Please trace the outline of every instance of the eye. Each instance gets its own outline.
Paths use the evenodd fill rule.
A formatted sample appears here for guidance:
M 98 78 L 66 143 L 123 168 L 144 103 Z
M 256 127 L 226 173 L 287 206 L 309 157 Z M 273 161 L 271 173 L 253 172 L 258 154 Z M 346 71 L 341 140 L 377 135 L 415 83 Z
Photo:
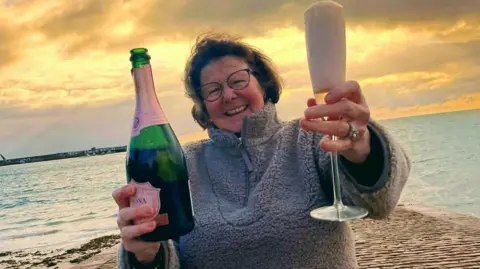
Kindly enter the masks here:
M 214 94 L 218 94 L 216 93 L 220 92 L 220 88 L 215 88 L 210 90 L 209 90 L 207 94 L 209 95 Z
M 247 81 L 243 79 L 235 79 L 237 80 L 232 80 L 231 83 L 233 84 L 237 84 L 244 83 Z
M 210 85 L 205 85 L 202 89 L 203 94 L 206 96 L 207 96 L 213 93 L 219 92 L 221 90 L 219 86 L 220 85 L 214 84 L 208 84 Z
M 248 83 L 249 78 L 249 74 L 248 71 L 244 70 L 240 70 L 236 72 L 234 72 L 229 78 L 229 82 L 228 80 L 229 85 L 230 85 L 236 88 L 241 88 Z

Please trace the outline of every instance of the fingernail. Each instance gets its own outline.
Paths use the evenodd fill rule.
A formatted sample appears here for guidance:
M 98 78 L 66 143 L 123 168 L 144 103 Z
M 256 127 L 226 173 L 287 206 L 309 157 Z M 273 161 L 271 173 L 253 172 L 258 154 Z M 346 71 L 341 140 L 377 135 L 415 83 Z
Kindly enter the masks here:
M 144 209 L 146 214 L 151 215 L 154 213 L 153 207 L 152 209 L 150 206 L 145 206 L 145 207 Z
M 332 101 L 332 94 L 328 93 L 325 97 L 325 101 L 328 102 L 328 101 Z
M 129 186 L 126 187 L 126 191 L 128 195 L 129 194 L 133 193 L 133 187 L 129 185 Z

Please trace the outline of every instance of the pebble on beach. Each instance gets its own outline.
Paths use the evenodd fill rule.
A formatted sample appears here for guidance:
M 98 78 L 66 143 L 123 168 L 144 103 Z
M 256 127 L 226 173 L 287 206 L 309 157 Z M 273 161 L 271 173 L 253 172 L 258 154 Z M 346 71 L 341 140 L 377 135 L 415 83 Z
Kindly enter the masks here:
M 90 258 L 95 255 L 100 253 L 104 249 L 112 247 L 120 243 L 120 235 L 109 235 L 93 239 L 85 244 L 82 245 L 78 248 L 73 248 L 65 250 L 51 251 L 44 252 L 40 251 L 30 252 L 19 251 L 7 252 L 0 252 L 0 268 L 11 269 L 47 268 L 53 268 L 51 269 L 59 268 L 59 263 L 66 263 L 72 266 Z

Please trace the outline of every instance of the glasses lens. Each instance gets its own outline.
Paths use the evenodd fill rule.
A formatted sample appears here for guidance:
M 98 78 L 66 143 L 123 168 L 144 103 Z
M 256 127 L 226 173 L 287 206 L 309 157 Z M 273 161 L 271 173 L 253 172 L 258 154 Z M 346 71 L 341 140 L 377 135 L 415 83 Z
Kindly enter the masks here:
M 230 76 L 228 80 L 228 84 L 232 89 L 236 89 L 237 90 L 245 88 L 248 85 L 250 77 L 249 74 L 248 70 L 241 70 L 234 73 Z
M 211 100 L 211 101 L 215 100 L 220 96 L 222 91 L 221 89 L 221 85 L 217 83 L 209 83 L 211 84 L 204 85 L 202 88 L 202 93 L 205 99 L 207 100 Z

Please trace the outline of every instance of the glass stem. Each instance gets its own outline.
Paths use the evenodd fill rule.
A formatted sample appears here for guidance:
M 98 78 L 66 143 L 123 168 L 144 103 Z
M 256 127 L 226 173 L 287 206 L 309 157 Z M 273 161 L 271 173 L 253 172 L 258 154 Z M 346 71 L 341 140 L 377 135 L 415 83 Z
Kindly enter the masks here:
M 330 152 L 331 164 L 332 177 L 333 189 L 333 196 L 334 200 L 333 205 L 338 208 L 344 205 L 343 204 L 341 197 L 340 177 L 339 173 L 338 164 L 338 153 L 336 152 Z M 337 140 L 337 136 L 332 136 L 332 140 L 335 141 Z

